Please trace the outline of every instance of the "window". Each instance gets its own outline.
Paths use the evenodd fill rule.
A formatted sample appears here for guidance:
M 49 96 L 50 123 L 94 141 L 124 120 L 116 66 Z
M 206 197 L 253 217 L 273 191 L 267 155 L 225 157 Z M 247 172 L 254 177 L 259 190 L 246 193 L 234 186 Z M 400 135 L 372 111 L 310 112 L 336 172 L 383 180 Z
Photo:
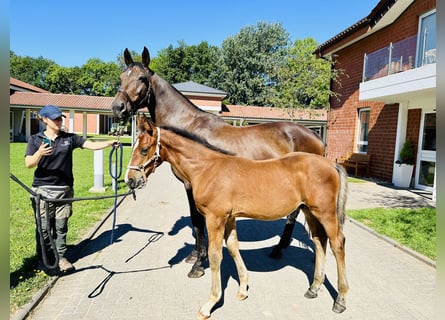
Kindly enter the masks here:
M 357 152 L 363 153 L 367 153 L 368 143 L 369 122 L 370 116 L 370 109 L 368 108 L 362 108 L 364 109 L 359 109 L 358 124 L 358 131 L 357 144 L 356 149 L 357 147 Z
M 435 10 L 421 16 L 420 15 L 419 26 L 418 42 L 417 49 L 418 47 L 417 56 L 417 65 L 418 67 L 422 66 L 426 64 L 436 63 L 436 12 Z
M 424 126 L 423 133 L 422 146 L 422 150 L 435 151 L 436 151 L 436 113 L 427 113 L 424 117 Z

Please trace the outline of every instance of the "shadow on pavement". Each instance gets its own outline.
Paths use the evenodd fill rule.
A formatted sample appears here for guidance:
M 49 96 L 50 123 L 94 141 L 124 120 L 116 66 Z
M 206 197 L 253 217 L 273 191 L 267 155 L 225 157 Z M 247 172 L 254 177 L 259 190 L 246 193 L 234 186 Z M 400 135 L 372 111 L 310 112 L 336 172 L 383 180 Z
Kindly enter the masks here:
M 104 249 L 111 245 L 111 230 L 107 230 L 95 238 L 93 239 L 86 239 L 82 241 L 76 245 L 75 250 L 69 252 L 70 261 L 75 262 L 89 255 Z M 120 224 L 115 227 L 114 233 L 114 242 L 120 242 L 122 236 L 129 232 L 137 232 L 150 233 L 154 234 L 150 237 L 146 246 L 152 242 L 159 240 L 157 237 L 162 237 L 164 233 L 147 229 L 143 229 L 134 227 L 130 224 Z

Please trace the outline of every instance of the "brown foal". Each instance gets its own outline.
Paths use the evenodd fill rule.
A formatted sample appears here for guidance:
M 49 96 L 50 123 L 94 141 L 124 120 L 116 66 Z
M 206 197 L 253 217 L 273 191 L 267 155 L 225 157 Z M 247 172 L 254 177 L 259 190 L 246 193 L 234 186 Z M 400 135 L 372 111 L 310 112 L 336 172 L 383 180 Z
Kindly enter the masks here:
M 247 298 L 248 276 L 246 267 L 240 254 L 236 228 L 236 217 L 244 217 L 263 220 L 274 220 L 284 217 L 299 208 L 303 211 L 310 230 L 315 247 L 315 263 L 314 280 L 304 296 L 315 299 L 325 277 L 325 264 L 327 243 L 328 239 L 337 263 L 338 281 L 338 294 L 332 310 L 339 313 L 346 309 L 345 299 L 348 289 L 345 266 L 345 239 L 342 229 L 345 217 L 345 207 L 347 188 L 347 175 L 342 167 L 321 156 L 302 152 L 293 152 L 279 158 L 264 160 L 254 160 L 234 156 L 198 140 L 203 140 L 178 129 L 154 126 L 144 115 L 138 118 L 139 134 L 134 146 L 129 166 L 124 179 L 130 188 L 138 188 L 145 185 L 148 176 L 164 161 L 169 162 L 177 174 L 191 183 L 195 202 L 200 213 L 205 216 L 209 239 L 208 254 L 212 278 L 209 300 L 199 309 L 198 319 L 206 319 L 210 317 L 212 309 L 222 296 L 220 267 L 222 256 L 223 238 L 235 263 L 240 281 L 237 297 L 241 300 Z

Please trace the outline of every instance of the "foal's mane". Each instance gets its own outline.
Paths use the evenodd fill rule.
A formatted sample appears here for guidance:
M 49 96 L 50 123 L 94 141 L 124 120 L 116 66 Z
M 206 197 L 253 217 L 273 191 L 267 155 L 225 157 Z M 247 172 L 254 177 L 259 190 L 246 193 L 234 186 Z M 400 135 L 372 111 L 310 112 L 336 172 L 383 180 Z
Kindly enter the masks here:
M 236 155 L 235 153 L 225 150 L 211 144 L 205 139 L 197 135 L 186 130 L 171 126 L 165 125 L 161 125 L 160 128 L 170 131 L 180 136 L 198 143 L 206 147 L 207 148 L 220 153 L 227 155 Z

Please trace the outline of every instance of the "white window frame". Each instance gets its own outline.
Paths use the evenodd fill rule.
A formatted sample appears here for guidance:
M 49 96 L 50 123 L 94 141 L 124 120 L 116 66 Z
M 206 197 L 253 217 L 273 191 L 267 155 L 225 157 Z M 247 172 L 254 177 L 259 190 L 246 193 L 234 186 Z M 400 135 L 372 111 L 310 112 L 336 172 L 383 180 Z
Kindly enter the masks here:
M 425 44 L 426 40 L 425 37 L 421 37 L 423 23 L 423 19 L 433 14 L 436 14 L 436 9 L 434 9 L 420 16 L 419 17 L 417 40 L 416 61 L 416 67 L 420 67 L 427 63 L 426 62 L 426 55 Z M 437 14 L 436 16 L 436 35 L 437 33 Z M 431 50 L 435 50 L 436 48 L 435 48 Z M 434 60 L 435 58 L 435 53 L 434 55 Z M 437 43 L 436 42 L 436 46 L 437 48 Z
M 367 112 L 369 113 L 369 119 L 370 117 L 370 107 L 364 107 L 366 108 L 362 108 L 358 109 L 358 123 L 357 138 L 356 140 L 357 142 L 355 146 L 356 152 L 359 153 L 367 154 L 367 152 L 361 151 L 360 152 L 360 147 L 363 146 L 368 146 L 368 140 L 363 140 L 361 139 L 362 123 L 361 119 L 362 113 Z M 369 138 L 369 121 L 368 124 L 368 131 L 366 136 Z

